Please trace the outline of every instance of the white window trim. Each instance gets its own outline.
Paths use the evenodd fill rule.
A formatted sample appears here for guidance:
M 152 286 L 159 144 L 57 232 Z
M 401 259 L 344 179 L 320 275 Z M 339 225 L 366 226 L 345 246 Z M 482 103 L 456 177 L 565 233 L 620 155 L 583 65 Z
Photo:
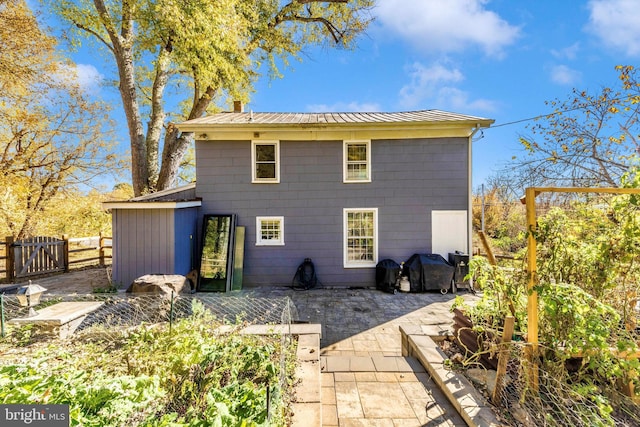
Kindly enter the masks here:
M 257 183 L 261 184 L 266 183 L 280 183 L 280 140 L 252 140 L 251 151 L 252 180 L 252 183 Z M 275 145 L 275 178 L 260 178 L 256 177 L 256 145 Z
M 345 140 L 343 143 L 343 183 L 369 183 L 372 181 L 371 160 L 371 140 Z M 351 144 L 363 144 L 364 142 L 366 145 L 366 152 L 367 156 L 366 160 L 367 170 L 367 179 L 348 179 L 348 170 L 347 166 L 348 158 L 348 146 Z
M 260 216 L 256 218 L 256 246 L 285 246 L 284 237 L 284 216 Z M 262 221 L 275 221 L 279 222 L 280 226 L 280 240 L 262 240 L 262 236 L 261 232 L 262 228 Z
M 344 268 L 364 268 L 375 267 L 378 262 L 378 208 L 343 208 L 343 264 Z M 352 213 L 355 212 L 373 212 L 374 225 L 373 236 L 374 243 L 373 247 L 374 251 L 373 256 L 373 261 L 356 261 L 348 260 L 348 213 Z

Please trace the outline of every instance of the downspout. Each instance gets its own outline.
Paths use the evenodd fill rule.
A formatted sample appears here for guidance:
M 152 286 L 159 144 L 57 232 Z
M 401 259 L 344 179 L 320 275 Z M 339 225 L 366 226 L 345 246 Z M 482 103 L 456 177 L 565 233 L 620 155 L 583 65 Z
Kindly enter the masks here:
M 467 172 L 468 180 L 468 209 L 467 226 L 468 228 L 467 233 L 468 239 L 467 246 L 467 252 L 471 259 L 472 254 L 473 250 L 473 239 L 472 216 L 473 203 L 472 192 L 472 188 L 473 183 L 472 178 L 472 140 L 474 136 L 481 128 L 480 122 L 476 124 L 469 136 L 468 148 L 468 168 Z

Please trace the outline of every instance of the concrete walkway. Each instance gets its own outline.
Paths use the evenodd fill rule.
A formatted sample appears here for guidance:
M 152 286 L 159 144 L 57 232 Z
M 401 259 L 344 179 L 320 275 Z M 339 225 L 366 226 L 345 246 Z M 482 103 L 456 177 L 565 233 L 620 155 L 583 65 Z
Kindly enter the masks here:
M 246 290 L 232 294 L 264 298 L 291 298 L 297 310 L 294 320 L 322 324 L 321 354 L 322 414 L 323 426 L 387 426 L 391 427 L 410 426 L 465 426 L 465 423 L 415 358 L 402 357 L 399 325 L 419 325 L 426 335 L 438 335 L 449 331 L 452 323 L 452 315 L 449 310 L 456 295 L 435 293 L 413 294 L 391 294 L 371 289 L 314 289 L 306 291 L 296 291 L 286 287 L 266 287 Z M 49 289 L 48 294 L 91 293 L 94 288 L 107 287 L 106 269 L 92 269 L 33 280 Z M 476 298 L 467 291 L 456 294 L 471 302 Z

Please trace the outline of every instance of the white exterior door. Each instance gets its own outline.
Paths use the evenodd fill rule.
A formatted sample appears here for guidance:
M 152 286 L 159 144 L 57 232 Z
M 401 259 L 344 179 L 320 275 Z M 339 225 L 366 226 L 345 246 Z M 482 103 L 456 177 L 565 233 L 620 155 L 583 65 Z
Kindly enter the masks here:
M 441 255 L 448 260 L 448 253 L 453 253 L 457 251 L 468 253 L 468 212 L 465 210 L 459 210 L 437 211 L 432 211 L 432 253 Z

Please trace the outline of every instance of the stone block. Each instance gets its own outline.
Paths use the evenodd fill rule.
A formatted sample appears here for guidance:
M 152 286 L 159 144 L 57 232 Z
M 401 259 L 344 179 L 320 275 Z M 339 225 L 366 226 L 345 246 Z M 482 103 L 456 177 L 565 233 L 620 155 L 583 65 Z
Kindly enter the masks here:
M 35 325 L 36 333 L 57 334 L 60 338 L 64 339 L 72 335 L 88 315 L 102 306 L 104 302 L 61 302 L 38 311 L 37 316 L 11 319 L 8 323 L 23 325 Z
M 296 398 L 298 402 L 306 403 L 313 402 L 321 402 L 321 385 L 319 365 L 318 362 L 303 362 L 298 363 L 295 372 L 295 378 L 301 381 L 296 388 Z
M 293 414 L 292 421 L 292 427 L 309 427 L 314 426 L 318 427 L 322 426 L 322 407 L 320 404 L 306 403 L 291 403 L 291 409 Z

